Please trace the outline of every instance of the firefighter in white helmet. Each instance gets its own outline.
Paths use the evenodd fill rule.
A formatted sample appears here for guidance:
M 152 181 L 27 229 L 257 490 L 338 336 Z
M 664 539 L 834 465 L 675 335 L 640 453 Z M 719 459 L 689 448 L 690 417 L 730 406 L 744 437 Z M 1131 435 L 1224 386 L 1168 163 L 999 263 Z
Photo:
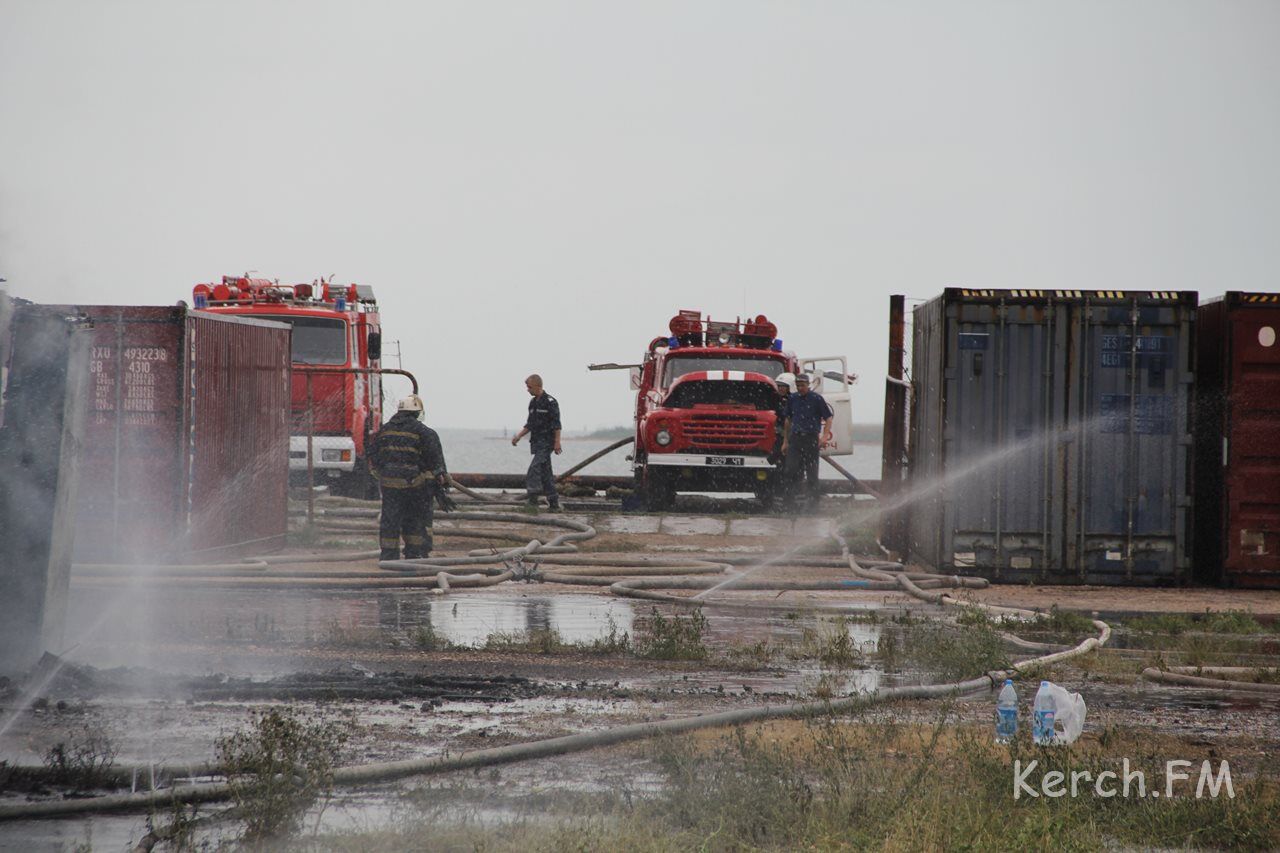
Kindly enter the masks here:
M 421 422 L 424 406 L 422 399 L 415 394 L 400 400 L 397 411 L 374 438 L 369 456 L 371 470 L 381 486 L 382 502 L 379 531 L 381 560 L 400 560 L 400 540 L 404 540 L 404 557 L 409 560 L 430 555 L 433 544 L 430 528 L 433 514 L 432 499 L 441 496 L 449 479 L 440 439 L 436 432 Z

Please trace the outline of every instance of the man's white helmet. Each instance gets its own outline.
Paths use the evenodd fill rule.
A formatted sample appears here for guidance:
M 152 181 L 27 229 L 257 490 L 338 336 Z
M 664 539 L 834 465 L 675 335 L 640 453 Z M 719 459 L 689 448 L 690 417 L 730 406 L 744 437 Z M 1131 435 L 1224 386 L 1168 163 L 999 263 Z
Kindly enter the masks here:
M 424 405 L 422 400 L 418 395 L 414 394 L 401 399 L 398 404 L 398 411 L 403 412 L 412 412 L 420 415 L 424 410 Z
M 778 384 L 785 385 L 791 393 L 795 393 L 795 375 L 789 372 L 785 372 L 778 375 L 775 379 L 775 383 Z

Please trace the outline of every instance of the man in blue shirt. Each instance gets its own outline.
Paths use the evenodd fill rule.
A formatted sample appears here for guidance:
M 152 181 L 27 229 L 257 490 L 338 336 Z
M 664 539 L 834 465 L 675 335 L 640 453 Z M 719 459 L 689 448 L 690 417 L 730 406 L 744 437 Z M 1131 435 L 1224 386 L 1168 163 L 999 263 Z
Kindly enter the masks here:
M 810 391 L 808 375 L 802 373 L 795 376 L 796 391 L 789 396 L 786 407 L 786 419 L 782 447 L 785 458 L 785 472 L 790 481 L 789 496 L 793 499 L 802 498 L 805 490 L 813 500 L 820 496 L 818 471 L 820 447 L 825 447 L 832 439 L 831 426 L 834 411 L 820 394 Z
M 536 506 L 539 496 L 546 495 L 551 512 L 560 512 L 559 498 L 556 491 L 551 463 L 551 453 L 561 454 L 561 425 L 559 405 L 555 398 L 544 391 L 542 378 L 534 373 L 525 380 L 526 389 L 531 397 L 526 424 L 511 440 L 514 447 L 525 434 L 530 435 L 530 450 L 533 457 L 526 476 L 526 499 L 532 506 Z

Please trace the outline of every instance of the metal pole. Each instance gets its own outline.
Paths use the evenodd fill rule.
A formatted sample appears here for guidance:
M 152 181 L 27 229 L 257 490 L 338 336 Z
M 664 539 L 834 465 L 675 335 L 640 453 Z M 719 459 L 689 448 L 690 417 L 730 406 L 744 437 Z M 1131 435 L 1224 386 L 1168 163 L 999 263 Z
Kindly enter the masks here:
M 905 296 L 891 294 L 889 313 L 888 371 L 885 393 L 880 493 L 888 498 L 900 493 L 905 459 L 906 402 L 909 385 L 904 380 Z M 904 518 L 901 510 L 885 514 L 882 520 L 881 536 L 888 549 L 905 554 L 907 547 L 904 534 Z
M 314 416 L 312 382 L 312 375 L 310 371 L 305 374 L 306 382 L 307 420 L 307 440 L 306 444 L 307 464 L 307 514 L 309 527 L 314 524 L 314 471 L 313 448 Z

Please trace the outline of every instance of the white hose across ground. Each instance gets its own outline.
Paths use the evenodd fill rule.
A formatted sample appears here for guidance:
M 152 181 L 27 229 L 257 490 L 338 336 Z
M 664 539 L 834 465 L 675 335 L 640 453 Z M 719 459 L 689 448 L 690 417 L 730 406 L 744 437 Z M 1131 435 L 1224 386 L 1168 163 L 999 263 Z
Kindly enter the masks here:
M 690 606 L 772 607 L 777 605 L 711 600 L 692 601 L 660 590 L 710 589 L 724 584 L 706 576 L 726 571 L 726 563 L 688 558 L 604 557 L 574 554 L 576 543 L 596 536 L 591 526 L 561 517 L 481 512 L 451 513 L 454 519 L 548 525 L 568 530 L 545 543 L 535 540 L 504 552 L 379 563 L 382 568 L 404 575 L 387 579 L 397 583 L 426 581 L 442 592 L 465 586 L 488 586 L 514 579 L 607 586 L 612 594 Z M 641 723 L 441 757 L 339 767 L 333 776 L 336 785 L 359 785 L 573 753 L 653 737 L 767 720 L 857 711 L 875 703 L 900 699 L 927 699 L 986 690 L 1030 668 L 1069 659 L 1103 645 L 1111 635 L 1108 624 L 1094 620 L 1099 633 L 1072 648 L 1016 663 L 1010 671 L 993 672 L 963 681 L 923 686 L 884 688 L 838 700 L 767 705 L 662 721 Z M 850 553 L 844 539 L 832 533 L 856 579 L 832 581 L 736 580 L 727 587 L 738 590 L 900 590 L 922 601 L 945 607 L 979 607 L 991 613 L 1033 618 L 1033 611 L 964 602 L 930 589 L 985 587 L 985 580 L 903 571 L 901 565 L 876 559 L 861 561 Z M 0 821 L 151 809 L 172 804 L 223 801 L 231 796 L 230 786 L 223 782 L 83 799 L 0 806 Z M 334 555 L 316 554 L 300 560 L 276 559 L 199 568 L 195 571 L 249 571 L 260 577 L 262 565 L 290 562 L 331 562 Z M 487 571 L 456 576 L 446 570 L 456 566 L 485 566 Z M 525 560 L 538 563 L 535 569 L 522 568 Z M 556 565 L 560 571 L 546 572 L 542 565 Z M 194 567 L 164 567 L 190 573 Z M 679 571 L 676 577 L 653 577 Z M 363 556 L 346 555 L 347 559 L 369 559 Z M 803 609 L 793 602 L 787 609 Z

